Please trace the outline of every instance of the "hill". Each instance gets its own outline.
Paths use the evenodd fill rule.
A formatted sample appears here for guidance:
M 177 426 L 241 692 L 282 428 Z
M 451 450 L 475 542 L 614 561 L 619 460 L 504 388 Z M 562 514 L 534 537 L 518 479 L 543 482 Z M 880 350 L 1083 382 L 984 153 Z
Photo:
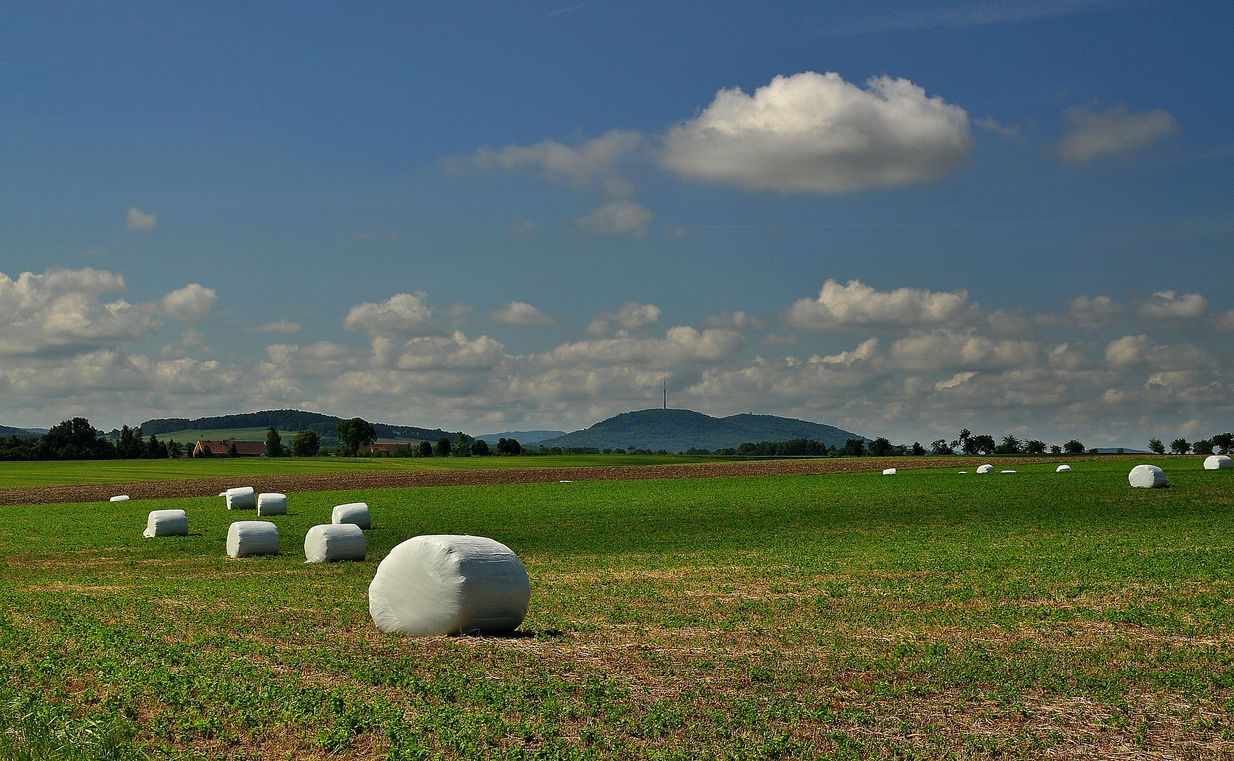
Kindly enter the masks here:
M 475 438 L 484 440 L 490 444 L 495 444 L 500 438 L 515 439 L 521 444 L 537 443 L 549 439 L 565 435 L 566 431 L 550 430 L 531 430 L 529 431 L 512 431 L 477 435 Z
M 15 436 L 22 438 L 35 438 L 45 433 L 45 430 L 41 430 L 11 427 L 0 425 L 0 436 L 4 437 Z
M 734 448 L 745 442 L 784 441 L 795 439 L 809 439 L 830 446 L 843 446 L 846 440 L 863 436 L 828 425 L 768 415 L 741 414 L 720 418 L 685 409 L 649 409 L 619 414 L 583 430 L 539 442 L 542 447 L 625 449 L 632 445 L 636 448 L 657 451 L 681 452 L 693 448 L 709 449 Z
M 226 429 L 266 429 L 273 426 L 284 432 L 312 430 L 324 436 L 334 437 L 335 428 L 342 418 L 325 414 L 295 410 L 273 410 L 193 419 L 175 418 L 147 420 L 139 426 L 143 435 L 157 434 L 161 436 L 172 432 L 195 431 L 209 431 L 216 432 Z M 440 429 L 430 429 L 413 426 L 373 423 L 377 438 L 393 439 L 436 440 L 442 437 L 453 438 L 454 434 Z

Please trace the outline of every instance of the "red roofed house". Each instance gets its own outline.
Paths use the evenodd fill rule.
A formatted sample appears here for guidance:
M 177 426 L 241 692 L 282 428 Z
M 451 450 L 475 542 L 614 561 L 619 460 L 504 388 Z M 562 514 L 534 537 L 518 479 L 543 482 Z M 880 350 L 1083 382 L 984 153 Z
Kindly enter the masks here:
M 263 442 L 198 440 L 192 451 L 191 457 L 211 456 L 220 457 L 231 456 L 231 450 L 234 446 L 234 456 L 255 457 L 265 455 L 265 446 Z M 208 447 L 209 455 L 205 454 Z

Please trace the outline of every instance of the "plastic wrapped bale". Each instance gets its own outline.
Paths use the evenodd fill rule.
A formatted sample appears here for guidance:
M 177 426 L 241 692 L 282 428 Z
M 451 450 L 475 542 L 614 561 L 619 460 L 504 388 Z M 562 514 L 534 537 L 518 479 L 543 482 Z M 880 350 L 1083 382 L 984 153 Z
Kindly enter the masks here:
M 987 474 L 993 472 L 994 468 L 993 464 L 983 464 L 976 469 L 977 474 Z
M 258 515 L 264 516 L 277 515 L 283 515 L 287 514 L 287 498 L 285 494 L 279 493 L 260 493 L 257 498 L 257 509 Z
M 226 497 L 227 510 L 254 509 L 257 507 L 256 493 L 253 487 L 238 487 L 228 489 L 220 495 Z
M 148 515 L 147 526 L 143 533 L 144 537 L 148 538 L 170 536 L 184 536 L 188 534 L 188 521 L 186 511 L 182 509 L 152 510 Z
M 887 468 L 882 471 L 882 475 L 894 475 L 898 472 L 896 468 Z
M 1056 473 L 1067 473 L 1072 472 L 1071 466 L 1066 464 L 1061 464 L 1056 469 Z
M 385 632 L 421 636 L 452 634 L 509 632 L 518 627 L 526 616 L 530 598 L 530 582 L 524 565 L 507 546 L 490 538 L 453 535 L 423 535 L 408 540 L 395 547 L 379 565 L 369 589 L 369 607 L 374 623 Z
M 1154 465 L 1143 464 L 1135 466 L 1130 472 L 1128 478 L 1131 486 L 1137 488 L 1159 488 L 1167 486 L 1167 478 L 1165 473 L 1161 468 Z
M 306 562 L 317 563 L 340 561 L 363 561 L 366 556 L 367 545 L 363 531 L 355 524 L 324 524 L 314 526 L 307 532 L 304 543 Z
M 1229 469 L 1234 468 L 1234 461 L 1228 455 L 1212 455 L 1205 459 L 1203 465 L 1204 469 L 1209 470 Z
M 280 552 L 280 539 L 278 529 L 274 523 L 266 521 L 236 521 L 231 524 L 228 531 L 226 546 L 228 556 L 234 558 L 262 555 L 274 555 Z
M 1001 474 L 1014 474 L 1018 471 L 1011 469 L 1005 469 L 1000 471 Z
M 338 505 L 333 508 L 331 519 L 332 524 L 354 524 L 365 530 L 371 529 L 371 518 L 368 505 L 364 502 L 357 502 Z
M 110 497 L 109 502 L 116 502 L 129 501 L 130 499 L 129 495 L 118 495 Z

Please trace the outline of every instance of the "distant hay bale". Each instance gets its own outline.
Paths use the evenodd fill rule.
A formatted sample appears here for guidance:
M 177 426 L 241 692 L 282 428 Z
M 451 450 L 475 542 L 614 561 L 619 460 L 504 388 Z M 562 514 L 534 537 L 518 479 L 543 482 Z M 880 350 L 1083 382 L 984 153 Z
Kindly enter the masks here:
M 118 495 L 110 497 L 109 502 L 115 502 L 130 501 L 130 496 L 128 495 Z
M 1229 455 L 1212 455 L 1205 459 L 1203 465 L 1204 469 L 1209 470 L 1229 469 L 1234 468 L 1234 462 Z
M 893 467 L 894 468 L 887 468 L 882 471 L 882 475 L 893 475 L 897 474 L 897 469 Z
M 226 497 L 227 510 L 253 509 L 257 508 L 256 494 L 253 487 L 236 487 L 225 490 L 220 496 Z
M 530 598 L 530 582 L 524 565 L 507 546 L 490 538 L 453 535 L 422 535 L 397 545 L 379 565 L 369 589 L 369 607 L 373 621 L 382 631 L 417 636 L 452 634 L 509 632 L 518 627 L 526 616 Z
M 968 474 L 968 471 L 959 471 L 958 474 Z
M 371 518 L 368 505 L 364 502 L 357 502 L 338 505 L 332 509 L 331 524 L 354 524 L 365 530 L 371 529 Z
M 148 538 L 170 536 L 183 536 L 188 534 L 188 521 L 186 511 L 182 509 L 152 510 L 148 515 L 147 526 L 143 533 L 144 537 Z
M 280 538 L 277 526 L 270 521 L 237 521 L 230 524 L 226 544 L 227 556 L 234 558 L 261 555 L 277 555 L 280 550 Z
M 976 469 L 977 474 L 987 474 L 993 472 L 994 468 L 993 464 L 983 464 Z
M 284 515 L 287 513 L 287 498 L 285 494 L 279 493 L 260 493 L 257 498 L 257 511 L 259 516 Z
M 1056 469 L 1056 473 L 1067 473 L 1072 472 L 1071 466 L 1066 464 L 1061 464 Z
M 1135 466 L 1130 472 L 1128 478 L 1131 486 L 1137 488 L 1159 488 L 1167 486 L 1167 478 L 1165 473 L 1159 466 L 1143 464 Z
M 311 527 L 305 536 L 304 547 L 306 562 L 317 563 L 340 561 L 363 561 L 366 556 L 367 545 L 364 534 L 360 527 L 354 524 L 324 524 Z
M 1000 471 L 1001 474 L 1014 474 L 1018 471 L 1010 469 L 1009 469 L 1005 469 Z

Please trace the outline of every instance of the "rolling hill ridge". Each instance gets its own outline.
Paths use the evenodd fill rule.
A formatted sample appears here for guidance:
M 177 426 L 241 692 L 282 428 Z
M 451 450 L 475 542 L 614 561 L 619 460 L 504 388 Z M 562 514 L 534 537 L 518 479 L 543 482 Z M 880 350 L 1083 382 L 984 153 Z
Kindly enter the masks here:
M 833 426 L 789 418 L 745 413 L 722 418 L 713 417 L 693 410 L 656 408 L 620 414 L 595 424 L 589 428 L 539 442 L 542 447 L 617 449 L 637 448 L 655 451 L 682 452 L 692 448 L 707 449 L 735 448 L 746 442 L 781 441 L 808 439 L 830 446 L 843 446 L 846 440 L 865 438 L 859 435 Z
M 141 433 L 146 436 L 189 430 L 242 429 L 277 427 L 280 431 L 293 431 L 312 430 L 323 436 L 334 437 L 336 425 L 344 419 L 319 413 L 296 410 L 273 410 L 193 419 L 173 418 L 147 420 L 140 425 Z M 377 438 L 435 440 L 443 437 L 454 438 L 454 433 L 438 429 L 430 429 L 413 426 L 373 423 Z

